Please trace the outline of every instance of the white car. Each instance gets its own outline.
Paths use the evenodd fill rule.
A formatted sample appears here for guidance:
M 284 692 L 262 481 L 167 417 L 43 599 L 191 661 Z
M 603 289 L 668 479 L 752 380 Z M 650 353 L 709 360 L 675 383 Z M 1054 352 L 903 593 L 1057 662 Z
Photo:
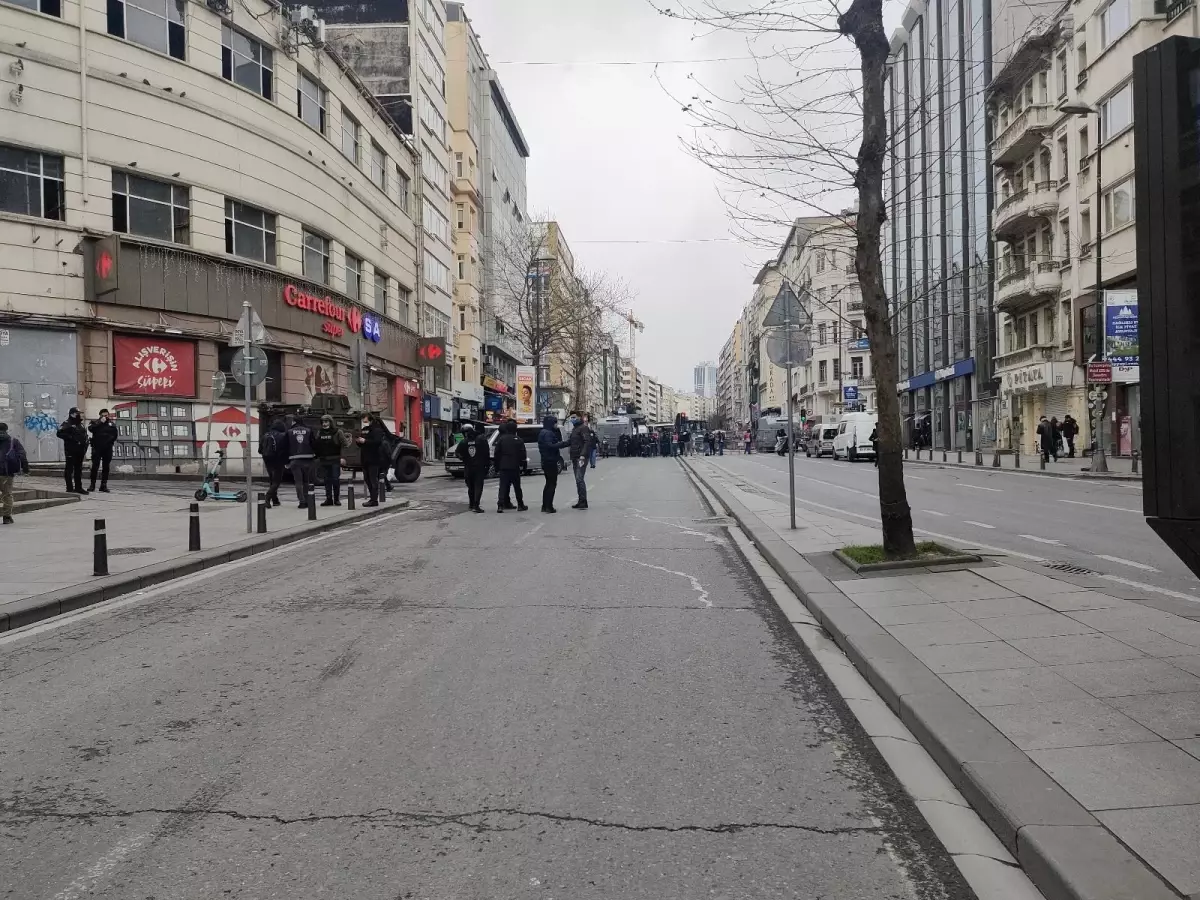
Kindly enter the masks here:
M 810 458 L 814 455 L 819 458 L 824 455 L 828 454 L 832 456 L 834 451 L 834 441 L 838 434 L 839 426 L 835 425 L 820 425 L 815 427 L 805 447 L 805 455 Z
M 875 413 L 849 413 L 843 415 L 837 426 L 837 434 L 833 443 L 833 455 L 835 459 L 845 459 L 852 462 L 862 458 L 873 458 L 876 452 L 870 438 L 877 424 L 878 418 Z

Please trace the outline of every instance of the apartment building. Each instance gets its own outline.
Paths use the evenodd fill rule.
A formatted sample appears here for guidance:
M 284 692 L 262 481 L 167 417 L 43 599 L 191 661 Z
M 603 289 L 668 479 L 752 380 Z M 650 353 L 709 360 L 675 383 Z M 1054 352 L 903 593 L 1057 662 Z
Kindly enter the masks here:
M 418 153 L 413 143 L 340 55 L 322 44 L 322 23 L 293 17 L 272 2 L 143 5 L 135 24 L 131 7 L 94 0 L 0 5 L 0 181 L 14 189 L 0 192 L 0 413 L 35 460 L 54 461 L 61 454 L 55 431 L 71 406 L 91 417 L 108 407 L 118 422 L 117 464 L 169 469 L 225 450 L 236 465 L 257 442 L 257 420 L 246 433 L 242 385 L 213 376 L 232 369 L 234 326 L 248 300 L 266 325 L 267 380 L 252 391 L 255 401 L 305 402 L 318 392 L 352 393 L 414 434 L 421 429 L 423 406 L 416 352 L 422 236 L 416 224 Z M 367 354 L 362 368 L 350 363 L 356 346 Z
M 717 412 L 728 422 L 738 427 L 748 420 L 748 411 L 745 407 L 744 372 L 743 341 L 742 337 L 743 321 L 739 318 L 721 350 L 718 366 Z
M 715 397 L 717 389 L 717 379 L 718 373 L 716 363 L 709 361 L 704 361 L 694 367 L 694 391 L 698 396 L 707 397 Z

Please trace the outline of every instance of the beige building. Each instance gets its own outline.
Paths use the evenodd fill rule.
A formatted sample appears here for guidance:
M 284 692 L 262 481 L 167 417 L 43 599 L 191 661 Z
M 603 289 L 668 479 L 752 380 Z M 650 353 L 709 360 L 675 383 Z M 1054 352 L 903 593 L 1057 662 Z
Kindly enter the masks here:
M 724 345 L 719 358 L 718 369 L 718 394 L 717 413 L 725 420 L 726 424 L 737 427 L 745 424 L 748 418 L 744 381 L 745 360 L 743 335 L 744 321 L 739 318 Z
M 36 459 L 55 459 L 60 453 L 54 427 L 74 405 L 92 417 L 104 406 L 115 412 L 120 432 L 116 461 L 147 468 L 197 461 L 223 447 L 235 461 L 257 440 L 257 420 L 246 434 L 241 386 L 231 379 L 216 399 L 212 442 L 207 442 L 212 375 L 233 365 L 230 336 L 247 300 L 266 323 L 267 381 L 253 391 L 255 399 L 304 402 L 317 392 L 359 393 L 393 422 L 417 429 L 423 409 L 416 343 L 422 308 L 416 297 L 425 238 L 412 220 L 421 200 L 415 144 L 341 58 L 321 46 L 322 23 L 292 18 L 277 4 L 250 0 L 236 7 L 164 4 L 157 28 L 133 27 L 124 4 L 67 0 L 41 6 L 0 4 L 0 179 L 20 189 L 0 192 L 0 379 L 5 389 L 0 413 Z M 350 362 L 355 345 L 366 352 L 361 386 Z

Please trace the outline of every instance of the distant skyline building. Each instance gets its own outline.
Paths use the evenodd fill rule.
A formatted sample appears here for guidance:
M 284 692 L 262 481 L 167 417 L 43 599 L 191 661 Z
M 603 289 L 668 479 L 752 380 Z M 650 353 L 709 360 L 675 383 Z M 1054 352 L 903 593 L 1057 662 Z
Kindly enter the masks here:
M 718 376 L 718 367 L 714 361 L 703 361 L 694 368 L 694 393 L 700 397 L 715 398 L 717 394 Z

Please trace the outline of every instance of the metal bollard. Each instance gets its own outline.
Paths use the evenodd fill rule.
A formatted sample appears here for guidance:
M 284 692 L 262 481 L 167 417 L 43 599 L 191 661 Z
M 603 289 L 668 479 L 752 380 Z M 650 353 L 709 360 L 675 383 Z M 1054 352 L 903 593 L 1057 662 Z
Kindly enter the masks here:
M 1040 454 L 1039 457 L 1040 468 L 1043 472 L 1046 467 L 1046 459 L 1044 454 Z
M 1139 455 L 1138 451 L 1133 451 L 1131 459 L 1131 474 L 1139 474 Z
M 201 551 L 200 519 L 199 518 L 199 503 L 191 503 L 189 513 L 189 552 Z
M 904 451 L 904 458 L 906 461 L 909 457 L 909 448 L 905 446 Z
M 962 451 L 960 448 L 957 452 L 957 461 L 960 466 L 963 461 Z
M 307 493 L 307 501 L 308 521 L 314 521 L 317 519 L 315 492 L 311 487 Z
M 107 552 L 106 525 L 104 519 L 94 519 L 94 576 L 105 576 L 109 575 Z
M 381 505 L 385 505 L 387 498 L 385 475 L 381 474 L 379 479 L 378 488 L 378 503 Z
M 977 449 L 975 455 L 975 466 L 983 466 L 983 454 L 981 449 Z
M 353 485 L 347 487 L 347 509 L 350 511 L 354 511 L 356 507 L 355 502 L 355 495 Z
M 947 450 L 943 450 L 943 458 L 942 463 L 946 463 L 948 460 Z
M 1000 452 L 997 448 L 994 452 L 992 467 L 995 468 L 1001 468 L 1001 461 Z
M 257 500 L 257 534 L 267 534 L 267 512 L 266 493 L 259 492 Z
M 1018 449 L 1014 449 L 1014 468 L 1019 469 L 1021 468 L 1020 461 L 1020 454 Z

